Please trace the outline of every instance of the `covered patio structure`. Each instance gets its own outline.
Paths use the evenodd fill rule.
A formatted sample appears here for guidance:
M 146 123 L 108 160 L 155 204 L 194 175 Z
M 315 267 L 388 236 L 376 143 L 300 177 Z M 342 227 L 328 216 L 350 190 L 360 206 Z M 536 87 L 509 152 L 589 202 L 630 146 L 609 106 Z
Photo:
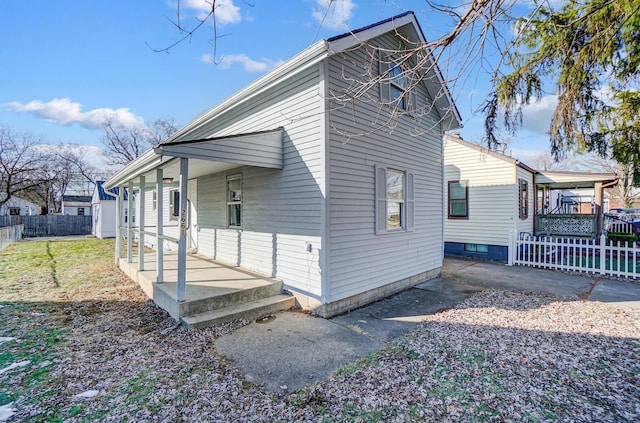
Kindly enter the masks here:
M 603 228 L 604 205 L 604 189 L 609 188 L 617 184 L 619 179 L 618 175 L 609 173 L 546 171 L 540 171 L 535 174 L 536 200 L 536 218 L 534 224 L 535 235 L 553 236 L 555 237 L 570 236 L 590 238 L 594 238 L 601 233 Z
M 194 255 L 198 250 L 199 215 L 197 182 L 200 177 L 249 166 L 273 169 L 283 169 L 283 129 L 279 129 L 222 137 L 164 143 L 148 151 L 128 165 L 104 184 L 107 189 L 119 187 L 116 205 L 116 264 L 130 277 L 140 285 L 150 298 L 177 320 L 181 320 L 189 326 L 194 314 L 210 314 L 233 303 L 248 303 L 268 296 L 272 302 L 251 304 L 258 314 L 272 311 L 275 303 L 279 309 L 289 308 L 295 304 L 294 296 L 282 295 L 282 282 L 272 277 Z M 134 247 L 136 241 L 138 248 L 134 256 Z

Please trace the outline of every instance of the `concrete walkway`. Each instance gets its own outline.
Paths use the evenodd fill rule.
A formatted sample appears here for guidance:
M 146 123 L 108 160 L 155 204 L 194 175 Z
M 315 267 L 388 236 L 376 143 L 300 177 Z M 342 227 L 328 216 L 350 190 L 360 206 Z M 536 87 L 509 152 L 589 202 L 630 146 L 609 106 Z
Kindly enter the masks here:
M 470 295 L 484 289 L 518 290 L 549 293 L 565 297 L 615 303 L 620 306 L 640 308 L 640 284 L 614 281 L 523 267 L 509 267 L 499 263 L 446 258 L 441 277 L 424 283 L 403 292 L 370 305 L 331 319 L 316 318 L 301 312 L 282 312 L 259 323 L 252 323 L 216 340 L 216 349 L 241 371 L 247 379 L 271 391 L 282 392 L 297 390 L 313 382 L 327 378 L 342 366 L 376 351 L 414 328 L 426 315 L 450 308 Z

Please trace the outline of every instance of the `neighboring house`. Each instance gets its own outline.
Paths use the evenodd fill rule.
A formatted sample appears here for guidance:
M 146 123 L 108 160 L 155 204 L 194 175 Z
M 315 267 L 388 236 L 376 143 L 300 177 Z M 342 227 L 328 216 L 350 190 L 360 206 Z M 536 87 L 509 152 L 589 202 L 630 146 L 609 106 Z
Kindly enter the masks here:
M 91 215 L 92 201 L 92 196 L 76 195 L 63 195 L 62 202 L 62 215 Z
M 98 180 L 95 184 L 95 188 L 93 193 L 91 202 L 93 219 L 92 234 L 99 238 L 112 238 L 116 236 L 116 198 L 118 194 L 118 187 L 108 190 L 104 189 L 104 181 Z
M 39 215 L 39 209 L 38 205 L 18 197 L 12 196 L 8 201 L 0 207 L 0 216 L 16 216 L 35 215 Z
M 445 222 L 445 254 L 460 255 L 504 260 L 508 259 L 509 231 L 534 233 L 534 175 L 536 171 L 518 160 L 465 141 L 458 137 L 445 135 L 444 142 L 445 203 L 446 207 Z
M 617 175 L 603 173 L 538 171 L 515 159 L 463 140 L 459 137 L 446 135 L 444 139 L 445 207 L 445 254 L 501 260 L 507 260 L 511 233 L 517 236 L 540 235 L 558 236 L 595 237 L 601 230 L 603 213 L 606 209 L 606 202 L 603 198 L 603 189 L 617 183 Z
M 300 305 L 325 317 L 339 313 L 440 275 L 443 257 L 443 132 L 460 127 L 460 117 L 431 54 L 419 48 L 424 67 L 417 73 L 410 73 L 385 53 L 403 46 L 407 51 L 426 42 L 414 14 L 410 12 L 343 35 L 318 42 L 210 110 L 202 114 L 169 139 L 136 159 L 104 184 L 107 189 L 126 186 L 135 191 L 147 246 L 153 242 L 159 216 L 163 235 L 178 238 L 178 303 L 185 282 L 180 276 L 186 265 L 186 247 L 209 258 L 282 279 L 285 289 L 295 294 Z M 358 98 L 354 91 L 369 81 L 368 89 Z M 121 237 L 117 237 L 116 249 L 121 248 Z

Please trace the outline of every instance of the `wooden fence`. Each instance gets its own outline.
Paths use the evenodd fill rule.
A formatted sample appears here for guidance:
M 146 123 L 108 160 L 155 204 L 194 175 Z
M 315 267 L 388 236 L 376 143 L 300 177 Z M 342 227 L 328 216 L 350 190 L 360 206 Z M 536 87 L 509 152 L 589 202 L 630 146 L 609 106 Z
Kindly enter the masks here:
M 617 276 L 629 278 L 640 278 L 640 246 L 635 242 L 609 242 L 604 234 L 594 239 L 559 238 L 544 236 L 531 237 L 531 236 L 521 237 L 512 232 L 509 250 L 509 265 L 520 265 L 566 271 L 575 271 L 596 274 Z
M 0 252 L 9 245 L 18 241 L 22 238 L 23 229 L 23 225 L 16 225 L 12 226 L 0 227 Z
M 78 235 L 87 235 L 92 233 L 92 216 L 88 215 L 84 216 L 62 215 L 33 215 L 31 216 L 0 216 L 0 227 L 16 225 L 24 225 L 23 233 L 23 237 L 61 236 Z

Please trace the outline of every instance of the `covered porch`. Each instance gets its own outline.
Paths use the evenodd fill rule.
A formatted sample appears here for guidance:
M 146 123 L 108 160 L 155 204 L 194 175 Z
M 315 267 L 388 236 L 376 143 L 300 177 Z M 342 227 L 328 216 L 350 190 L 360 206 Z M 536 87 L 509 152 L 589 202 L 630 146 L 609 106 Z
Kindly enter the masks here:
M 536 236 L 573 237 L 596 238 L 603 230 L 603 217 L 605 212 L 604 189 L 612 187 L 618 183 L 618 175 L 606 173 L 541 171 L 534 175 L 536 197 L 534 230 Z
M 104 184 L 107 189 L 119 187 L 116 205 L 116 263 L 130 278 L 139 283 L 146 294 L 173 317 L 192 327 L 202 326 L 204 321 L 213 322 L 235 320 L 237 311 L 227 309 L 232 305 L 254 310 L 253 316 L 274 311 L 273 307 L 290 308 L 295 302 L 294 297 L 282 294 L 282 281 L 195 255 L 198 250 L 198 178 L 249 166 L 279 169 L 283 168 L 283 129 L 222 137 L 164 143 L 142 155 Z M 234 188 L 233 197 L 218 208 L 226 214 L 227 227 L 234 229 L 234 221 L 239 223 L 241 207 L 228 208 L 229 201 L 242 204 L 242 186 Z M 224 311 L 226 318 L 220 320 Z

